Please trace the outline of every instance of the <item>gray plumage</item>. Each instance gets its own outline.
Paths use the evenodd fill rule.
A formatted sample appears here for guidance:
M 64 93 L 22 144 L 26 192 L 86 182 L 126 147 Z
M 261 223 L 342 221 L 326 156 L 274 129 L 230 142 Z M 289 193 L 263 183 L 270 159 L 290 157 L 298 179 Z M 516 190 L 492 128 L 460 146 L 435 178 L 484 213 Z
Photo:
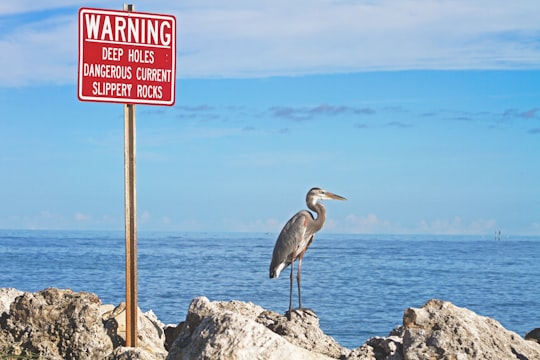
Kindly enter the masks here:
M 306 194 L 306 203 L 308 208 L 317 214 L 317 219 L 308 210 L 302 210 L 295 214 L 285 225 L 279 235 L 274 248 L 272 259 L 269 270 L 270 278 L 278 278 L 282 270 L 291 264 L 290 285 L 290 297 L 288 317 L 290 320 L 292 309 L 292 294 L 294 261 L 298 258 L 297 282 L 298 286 L 299 308 L 302 309 L 300 284 L 301 280 L 301 267 L 302 259 L 307 249 L 311 244 L 314 238 L 315 233 L 319 231 L 324 225 L 326 218 L 326 209 L 320 200 L 330 199 L 339 200 L 346 200 L 345 198 L 322 189 L 318 188 L 313 188 Z

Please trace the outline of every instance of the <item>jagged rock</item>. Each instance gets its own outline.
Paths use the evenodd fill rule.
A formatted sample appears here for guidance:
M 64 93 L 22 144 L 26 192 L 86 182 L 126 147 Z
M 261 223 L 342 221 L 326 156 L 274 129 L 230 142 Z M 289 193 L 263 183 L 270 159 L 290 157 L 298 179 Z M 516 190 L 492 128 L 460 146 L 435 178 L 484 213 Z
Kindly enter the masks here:
M 182 322 L 177 325 L 172 325 L 170 324 L 165 326 L 164 331 L 166 340 L 165 341 L 165 347 L 167 351 L 170 351 L 170 349 L 175 340 L 179 335 L 181 330 L 184 323 L 185 322 Z
M 525 340 L 515 333 L 504 329 L 500 323 L 493 319 L 478 315 L 467 309 L 458 307 L 448 302 L 437 300 L 430 300 L 421 309 L 409 308 L 404 312 L 403 324 L 406 329 L 403 336 L 403 348 L 404 358 L 409 360 L 440 359 L 453 359 L 457 360 L 476 359 L 510 359 L 525 360 L 540 359 L 540 344 Z
M 535 329 L 526 335 L 527 341 L 515 333 L 505 329 L 495 320 L 478 315 L 471 311 L 440 300 L 431 300 L 419 309 L 410 308 L 405 311 L 402 326 L 396 328 L 386 337 L 373 337 L 360 347 L 352 351 L 341 346 L 333 339 L 322 332 L 316 315 L 310 310 L 294 311 L 291 322 L 284 316 L 253 304 L 237 301 L 211 302 L 205 297 L 195 298 L 190 305 L 185 321 L 176 326 L 165 327 L 152 312 L 138 313 L 139 348 L 125 348 L 125 306 L 103 305 L 95 294 L 50 288 L 36 293 L 21 292 L 15 289 L 0 289 L 0 357 L 21 355 L 25 358 L 64 359 L 149 360 L 228 359 L 260 359 L 421 360 L 436 359 L 455 360 L 476 359 L 527 360 L 540 359 L 540 346 L 537 342 L 539 329 Z
M 113 349 L 112 343 L 103 326 L 100 315 L 101 301 L 95 294 L 50 288 L 39 292 L 33 293 L 25 292 L 14 300 L 11 304 L 9 313 L 3 313 L 0 319 L 1 330 L 0 335 L 0 354 L 12 354 L 35 353 L 46 359 L 104 359 Z
M 139 347 L 133 348 L 135 347 L 125 347 L 121 346 L 114 349 L 113 353 L 103 360 L 156 360 L 165 359 L 160 354 L 156 354 Z
M 9 313 L 10 306 L 13 301 L 19 296 L 23 294 L 23 291 L 18 290 L 13 288 L 0 288 L 0 316 L 4 313 Z
M 531 331 L 525 334 L 525 339 L 528 340 L 533 341 L 537 343 L 540 343 L 540 328 L 536 328 Z
M 165 348 L 165 341 L 164 324 L 160 322 L 151 310 L 143 314 L 138 308 L 138 319 L 137 323 L 138 331 L 138 347 L 144 350 L 153 356 L 158 359 L 164 359 L 167 355 L 167 351 Z M 126 315 L 125 310 L 126 306 L 123 301 L 119 306 L 103 314 L 102 317 L 106 329 L 115 347 L 124 346 L 126 337 Z
M 400 326 L 391 331 L 388 337 L 373 337 L 367 340 L 366 343 L 359 348 L 354 350 L 346 359 L 349 360 L 403 360 L 403 338 L 404 328 Z
M 421 360 L 444 359 L 448 360 L 483 359 L 508 359 L 525 360 L 540 359 L 540 345 L 525 340 L 514 333 L 506 330 L 495 320 L 477 315 L 471 311 L 440 300 L 432 300 L 419 309 L 410 308 L 405 311 L 402 326 L 396 328 L 386 337 L 373 337 L 360 347 L 352 351 L 342 347 L 320 330 L 317 317 L 311 311 L 304 311 L 293 314 L 292 321 L 288 321 L 285 317 L 252 304 L 239 302 L 212 302 L 203 297 L 192 300 L 185 322 L 178 325 L 179 334 L 172 346 L 167 360 L 208 359 L 279 359 L 283 358 L 300 359 L 392 360 Z
M 251 303 L 244 303 L 236 301 L 228 302 L 211 302 L 205 297 L 194 298 L 190 306 L 185 321 L 181 326 L 180 333 L 171 348 L 167 360 L 208 359 L 329 359 L 332 358 L 312 349 L 306 349 L 289 341 L 284 337 L 269 329 L 268 324 L 287 332 L 288 327 L 280 327 L 282 316 L 265 310 Z M 304 317 L 295 316 L 298 323 L 306 322 L 304 329 L 309 328 L 308 322 L 315 324 L 318 331 L 318 320 L 314 322 L 313 315 L 309 315 L 307 322 Z M 299 341 L 305 343 L 309 336 L 304 334 Z M 314 337 L 321 335 L 317 333 Z
M 167 352 L 164 347 L 165 338 L 162 324 L 151 311 L 144 314 L 139 309 L 138 328 L 139 348 L 125 348 L 125 306 L 102 305 L 96 294 L 51 288 L 36 293 L 23 292 L 13 289 L 0 289 L 1 305 L 9 304 L 9 311 L 3 310 L 0 319 L 0 355 L 37 355 L 45 359 L 56 359 L 161 360 L 165 359 Z M 123 327 L 123 333 L 117 330 Z
M 290 321 L 284 316 L 275 312 L 269 311 L 263 311 L 255 320 L 260 323 L 275 333 L 281 336 L 289 342 L 310 351 L 318 353 L 334 358 L 341 358 L 349 354 L 350 350 L 345 348 L 340 345 L 331 337 L 323 333 L 319 325 L 319 320 L 315 313 L 307 309 L 300 311 L 293 311 L 292 317 Z

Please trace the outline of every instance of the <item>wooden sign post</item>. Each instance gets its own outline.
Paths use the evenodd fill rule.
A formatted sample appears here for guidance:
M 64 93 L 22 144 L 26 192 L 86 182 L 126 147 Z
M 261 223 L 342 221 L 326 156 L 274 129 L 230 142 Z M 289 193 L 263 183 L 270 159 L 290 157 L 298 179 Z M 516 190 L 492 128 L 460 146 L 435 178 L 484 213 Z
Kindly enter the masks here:
M 124 107 L 124 130 L 125 134 L 124 138 L 125 142 L 124 146 L 125 208 L 125 235 L 126 257 L 126 347 L 137 347 L 138 311 L 137 301 L 138 297 L 137 280 L 137 235 L 136 212 L 136 131 L 136 104 L 126 104 Z
M 124 104 L 124 155 L 125 221 L 126 270 L 126 347 L 136 347 L 138 344 L 137 337 L 138 321 L 138 313 L 137 260 L 137 237 L 136 214 L 136 123 L 136 104 Z M 131 12 L 134 11 L 133 5 L 124 4 L 124 10 Z

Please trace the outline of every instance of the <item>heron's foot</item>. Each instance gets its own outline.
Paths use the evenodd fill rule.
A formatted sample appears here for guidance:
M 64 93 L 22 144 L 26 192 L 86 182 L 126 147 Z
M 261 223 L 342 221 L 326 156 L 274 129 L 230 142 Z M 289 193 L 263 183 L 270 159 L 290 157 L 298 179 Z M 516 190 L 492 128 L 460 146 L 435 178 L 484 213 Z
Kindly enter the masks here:
M 310 308 L 305 308 L 301 307 L 303 308 L 299 308 L 292 310 L 301 316 L 310 316 L 317 317 L 317 316 L 314 311 Z
M 292 319 L 292 312 L 288 310 L 288 311 L 285 312 L 285 316 L 286 316 L 288 321 L 291 321 Z
M 309 308 L 294 308 L 296 309 L 292 309 L 292 311 L 287 311 L 285 314 L 285 315 L 289 321 L 292 319 L 292 313 L 294 313 L 300 317 L 304 317 L 309 316 L 317 317 L 317 316 L 313 310 Z

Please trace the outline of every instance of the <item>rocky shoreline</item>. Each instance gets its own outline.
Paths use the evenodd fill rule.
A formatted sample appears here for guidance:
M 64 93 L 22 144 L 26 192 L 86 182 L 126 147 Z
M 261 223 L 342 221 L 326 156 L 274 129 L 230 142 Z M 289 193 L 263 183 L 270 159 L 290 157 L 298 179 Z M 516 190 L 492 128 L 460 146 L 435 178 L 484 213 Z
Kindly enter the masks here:
M 139 312 L 139 347 L 125 348 L 125 305 L 104 305 L 96 294 L 51 288 L 32 293 L 4 287 L 0 292 L 0 358 L 41 359 L 171 360 L 190 359 L 341 359 L 345 360 L 504 359 L 531 360 L 540 358 L 540 329 L 535 329 L 523 337 L 502 327 L 496 320 L 478 315 L 471 311 L 440 300 L 430 300 L 420 308 L 409 308 L 404 311 L 403 325 L 391 330 L 387 337 L 372 337 L 357 349 L 344 348 L 319 328 L 319 320 L 315 314 L 308 310 L 294 313 L 291 322 L 285 316 L 248 302 L 232 301 L 227 302 L 211 301 L 204 297 L 195 298 L 191 303 L 185 320 L 176 326 L 163 325 L 151 311 L 145 313 Z

